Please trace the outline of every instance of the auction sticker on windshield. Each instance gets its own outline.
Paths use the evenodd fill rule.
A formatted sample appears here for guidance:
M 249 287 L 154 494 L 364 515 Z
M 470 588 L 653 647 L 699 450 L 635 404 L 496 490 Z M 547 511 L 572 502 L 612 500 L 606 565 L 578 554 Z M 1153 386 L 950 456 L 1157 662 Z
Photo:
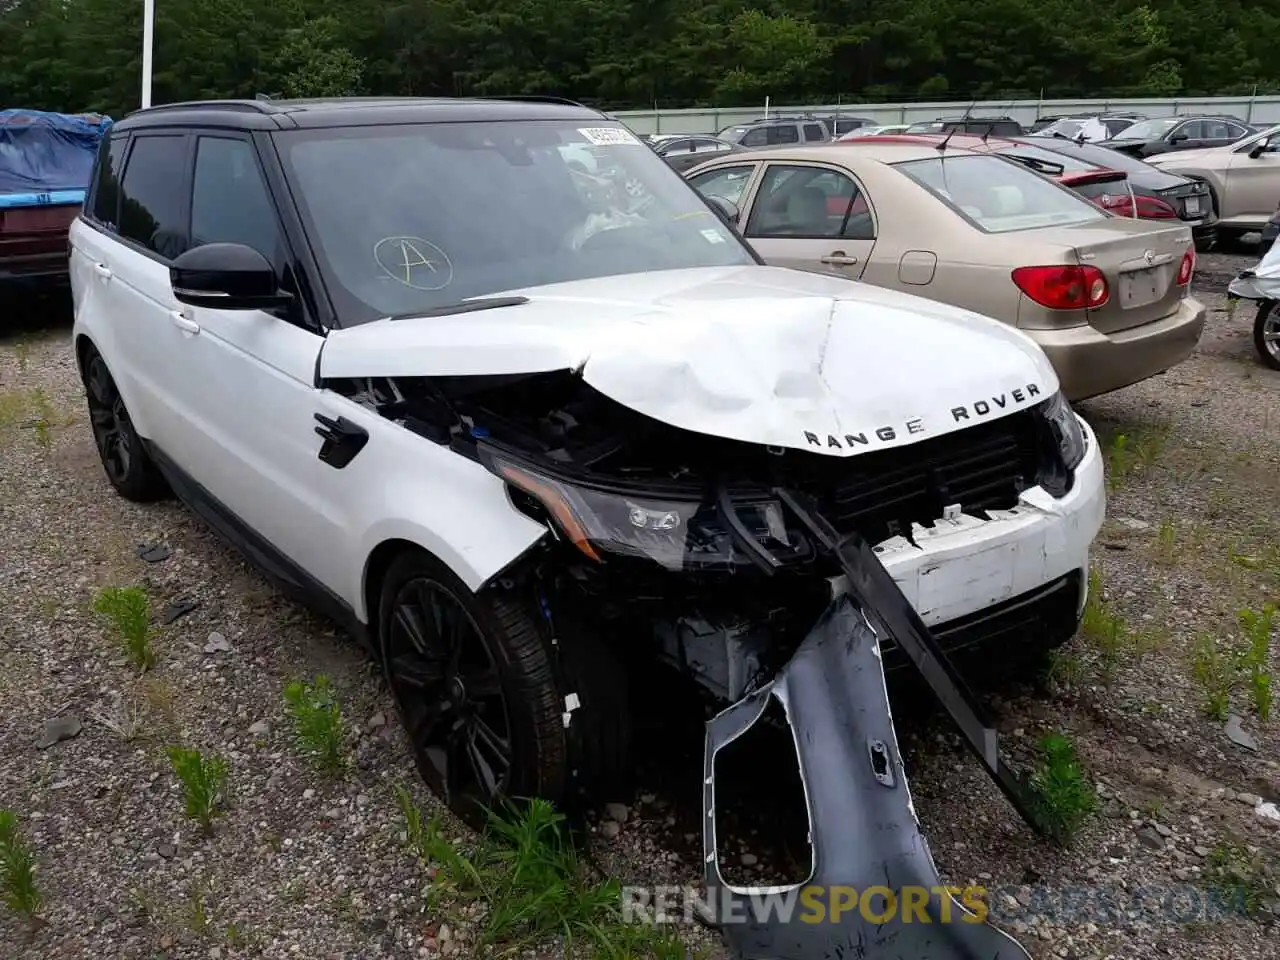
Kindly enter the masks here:
M 577 131 L 591 144 L 597 146 L 632 145 L 642 145 L 638 139 L 628 130 L 624 128 L 614 128 L 581 128 Z

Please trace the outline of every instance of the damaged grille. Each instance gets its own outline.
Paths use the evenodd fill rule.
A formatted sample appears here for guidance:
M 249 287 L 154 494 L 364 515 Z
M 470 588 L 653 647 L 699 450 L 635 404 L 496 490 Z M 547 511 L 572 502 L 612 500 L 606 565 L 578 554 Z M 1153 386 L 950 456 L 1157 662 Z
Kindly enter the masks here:
M 820 499 L 826 516 L 842 534 L 856 530 L 873 543 L 898 534 L 909 535 L 912 522 L 928 527 L 950 506 L 958 504 L 965 513 L 982 517 L 985 511 L 1015 507 L 1020 493 L 1038 483 L 1046 452 L 1039 410 L 1029 410 L 905 447 L 861 455 L 847 460 L 827 460 L 814 465 L 816 475 L 796 479 Z

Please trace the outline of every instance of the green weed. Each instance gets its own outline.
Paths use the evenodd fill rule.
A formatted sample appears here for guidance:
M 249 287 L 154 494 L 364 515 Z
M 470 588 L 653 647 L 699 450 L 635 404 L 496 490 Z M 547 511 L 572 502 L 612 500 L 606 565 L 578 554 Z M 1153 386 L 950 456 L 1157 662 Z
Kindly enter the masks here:
M 106 617 L 118 635 L 133 666 L 144 672 L 154 666 L 157 659 L 150 637 L 150 603 L 145 589 L 139 586 L 126 587 L 107 587 L 99 592 L 94 603 L 95 610 Z
M 1252 853 L 1243 845 L 1235 842 L 1225 842 L 1217 845 L 1207 859 L 1204 877 L 1206 884 L 1242 913 L 1249 916 L 1257 915 L 1270 896 L 1270 889 L 1261 855 Z
M 1136 427 L 1128 432 L 1115 432 L 1106 445 L 1104 457 L 1108 484 L 1113 490 L 1123 480 L 1135 474 L 1147 474 L 1151 472 L 1163 451 L 1170 432 L 1169 427 Z
M 1158 563 L 1165 566 L 1174 566 L 1178 561 L 1178 545 L 1174 526 L 1172 520 L 1166 519 L 1161 522 L 1157 532 L 1154 549 L 1154 560 Z
M 425 820 L 406 790 L 395 788 L 410 848 L 426 863 L 436 868 L 427 896 L 438 907 L 460 902 L 483 903 L 488 908 L 480 946 L 501 946 L 508 955 L 558 939 L 566 957 L 580 946 L 601 960 L 629 960 L 643 956 L 661 960 L 684 960 L 688 953 L 673 931 L 648 922 L 627 922 L 622 913 L 621 888 L 617 880 L 591 880 L 564 828 L 564 818 L 547 802 L 534 799 L 517 809 L 491 812 L 488 827 L 470 848 L 459 847 L 442 834 L 437 818 Z
M 1202 634 L 1197 640 L 1193 650 L 1193 678 L 1200 687 L 1203 697 L 1202 710 L 1209 719 L 1225 721 L 1229 715 L 1231 691 L 1234 685 L 1234 672 L 1230 658 L 1220 649 L 1215 638 L 1209 634 Z
M 1245 674 L 1250 696 L 1259 718 L 1264 722 L 1269 721 L 1273 702 L 1272 676 L 1269 667 L 1270 663 L 1271 637 L 1277 610 L 1275 604 L 1267 603 L 1260 612 L 1249 609 L 1240 611 L 1239 617 L 1246 645 L 1238 660 L 1238 669 Z
M 1037 792 L 1043 810 L 1052 821 L 1060 836 L 1066 841 L 1073 837 L 1097 809 L 1097 794 L 1080 765 L 1075 746 L 1069 738 L 1062 734 L 1049 734 L 1042 739 L 1040 746 L 1041 759 L 1030 781 Z
M 11 810 L 0 810 L 0 895 L 10 909 L 25 916 L 30 921 L 34 921 L 43 901 L 35 876 L 35 857 L 19 833 L 17 815 Z
M 1113 679 L 1118 668 L 1127 655 L 1135 651 L 1132 634 L 1124 617 L 1113 611 L 1103 596 L 1103 587 L 1099 571 L 1095 568 L 1090 571 L 1088 596 L 1080 627 L 1083 636 L 1097 652 L 1103 681 L 1109 684 Z
M 168 757 L 181 786 L 187 816 L 199 823 L 206 832 L 210 832 L 215 818 L 224 812 L 226 801 L 226 786 L 229 772 L 227 763 L 223 758 L 215 756 L 206 757 L 198 750 L 179 747 L 169 747 Z
M 296 737 L 303 750 L 323 772 L 338 775 L 348 767 L 348 759 L 344 750 L 344 729 L 341 708 L 329 678 L 319 674 L 311 681 L 296 680 L 285 686 L 284 695 L 287 711 L 294 721 Z

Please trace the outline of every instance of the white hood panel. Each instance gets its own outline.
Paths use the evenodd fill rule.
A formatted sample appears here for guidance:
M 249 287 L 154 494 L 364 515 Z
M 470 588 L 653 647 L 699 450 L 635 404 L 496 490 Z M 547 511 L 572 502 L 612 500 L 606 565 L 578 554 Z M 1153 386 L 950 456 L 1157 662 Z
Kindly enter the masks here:
M 505 292 L 530 297 L 531 303 L 439 318 L 384 320 L 330 333 L 321 354 L 321 378 L 492 375 L 578 369 L 586 383 L 625 406 L 678 428 L 735 440 L 843 456 L 904 444 L 960 429 L 1037 403 L 1057 391 L 1057 379 L 1046 357 L 1028 337 L 1000 323 L 957 308 L 855 282 L 780 268 L 756 266 L 683 270 L 590 280 Z

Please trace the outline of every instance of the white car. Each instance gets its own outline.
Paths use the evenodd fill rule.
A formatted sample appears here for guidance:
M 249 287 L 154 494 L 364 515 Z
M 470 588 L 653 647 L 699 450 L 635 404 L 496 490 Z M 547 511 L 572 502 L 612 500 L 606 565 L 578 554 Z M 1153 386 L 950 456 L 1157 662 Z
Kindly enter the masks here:
M 103 465 L 117 492 L 139 502 L 175 493 L 282 584 L 347 626 L 382 662 L 426 781 L 464 817 L 499 794 L 566 798 L 581 779 L 625 768 L 625 664 L 636 655 L 674 665 L 724 702 L 738 701 L 776 670 L 831 599 L 835 566 L 779 505 L 778 488 L 805 493 L 839 533 L 860 532 L 942 644 L 1054 645 L 1070 637 L 1084 602 L 1088 552 L 1104 513 L 1099 445 L 1062 398 L 1047 358 L 1021 331 L 959 309 L 868 285 L 763 265 L 717 212 L 623 126 L 583 107 L 543 102 L 411 101 L 205 102 L 144 109 L 117 123 L 103 146 L 84 211 L 71 230 L 75 346 Z M 567 165 L 586 148 L 610 157 L 611 187 L 584 187 Z M 754 558 L 772 555 L 785 576 L 764 576 Z

